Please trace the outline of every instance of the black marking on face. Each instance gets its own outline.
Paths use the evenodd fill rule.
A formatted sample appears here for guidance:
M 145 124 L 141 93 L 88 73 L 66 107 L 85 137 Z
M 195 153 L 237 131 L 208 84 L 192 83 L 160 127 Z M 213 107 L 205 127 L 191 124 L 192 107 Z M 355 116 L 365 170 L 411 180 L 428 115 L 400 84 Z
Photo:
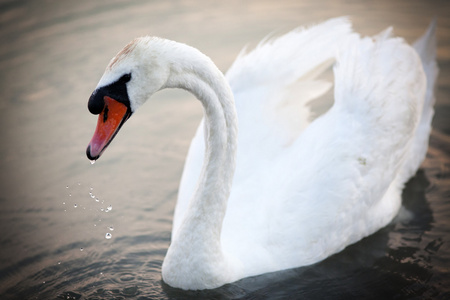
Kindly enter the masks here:
M 131 107 L 129 98 L 127 90 L 127 84 L 131 79 L 131 73 L 127 73 L 129 74 L 125 74 L 116 81 L 106 86 L 96 89 L 92 94 L 89 99 L 88 104 L 88 108 L 91 113 L 96 115 L 101 113 L 105 107 L 104 99 L 105 95 L 119 102 L 125 104 L 129 108 Z M 106 116 L 107 119 L 107 113 Z

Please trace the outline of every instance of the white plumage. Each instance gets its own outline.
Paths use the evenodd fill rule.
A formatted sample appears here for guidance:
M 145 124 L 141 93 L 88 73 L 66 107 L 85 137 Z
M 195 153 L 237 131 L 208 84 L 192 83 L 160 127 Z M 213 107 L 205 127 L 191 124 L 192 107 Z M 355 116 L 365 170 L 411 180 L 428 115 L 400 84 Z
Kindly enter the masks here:
M 185 289 L 213 288 L 246 277 L 315 263 L 387 225 L 397 213 L 401 205 L 401 192 L 405 183 L 417 170 L 426 153 L 433 111 L 433 87 L 437 72 L 435 59 L 434 22 L 423 37 L 412 48 L 399 38 L 392 38 L 390 28 L 374 38 L 361 38 L 351 30 L 349 22 L 344 18 L 337 18 L 306 29 L 299 29 L 261 43 L 256 49 L 248 53 L 241 53 L 224 77 L 207 57 L 189 46 L 157 38 L 140 38 L 131 43 L 131 50 L 123 52 L 114 59 L 100 82 L 99 87 L 107 85 L 126 73 L 133 74 L 127 85 L 132 111 L 136 110 L 153 92 L 166 87 L 181 87 L 195 94 L 205 107 L 205 115 L 191 144 L 182 178 L 173 224 L 172 241 L 162 267 L 163 280 L 170 285 Z M 307 104 L 330 89 L 331 83 L 316 78 L 334 63 L 334 104 L 327 112 L 313 120 Z

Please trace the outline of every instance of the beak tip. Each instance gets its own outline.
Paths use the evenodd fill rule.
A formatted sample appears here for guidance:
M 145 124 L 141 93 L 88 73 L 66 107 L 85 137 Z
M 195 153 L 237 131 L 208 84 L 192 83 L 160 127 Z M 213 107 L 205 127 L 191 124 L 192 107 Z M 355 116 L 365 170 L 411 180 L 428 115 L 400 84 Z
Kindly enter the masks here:
M 92 162 L 92 161 L 96 161 L 100 156 L 100 155 L 93 156 L 91 153 L 91 145 L 88 145 L 87 149 L 86 150 L 86 154 L 88 159 Z

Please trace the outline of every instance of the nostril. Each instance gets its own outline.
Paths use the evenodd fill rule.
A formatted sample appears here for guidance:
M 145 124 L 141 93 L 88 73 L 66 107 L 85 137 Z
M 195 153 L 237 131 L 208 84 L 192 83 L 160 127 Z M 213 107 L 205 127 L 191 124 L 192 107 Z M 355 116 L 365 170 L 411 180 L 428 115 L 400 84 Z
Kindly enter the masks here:
M 108 114 L 109 110 L 107 105 L 105 105 L 105 107 L 103 111 L 103 120 L 104 124 L 106 122 L 108 118 Z

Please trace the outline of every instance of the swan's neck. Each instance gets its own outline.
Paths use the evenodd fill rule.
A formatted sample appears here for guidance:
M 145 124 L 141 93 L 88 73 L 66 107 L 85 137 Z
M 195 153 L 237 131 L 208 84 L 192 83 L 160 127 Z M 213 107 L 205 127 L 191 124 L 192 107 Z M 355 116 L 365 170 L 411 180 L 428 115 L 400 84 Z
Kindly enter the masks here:
M 209 58 L 192 48 L 183 49 L 184 55 L 183 61 L 178 63 L 175 68 L 171 68 L 171 75 L 165 86 L 182 88 L 191 92 L 202 102 L 205 115 L 205 137 L 206 147 L 203 167 L 196 191 L 190 202 L 188 209 L 180 227 L 174 235 L 163 265 L 163 277 L 166 282 L 173 286 L 184 288 L 199 288 L 206 288 L 205 283 L 211 287 L 223 284 L 216 282 L 224 279 L 216 278 L 227 274 L 215 274 L 214 267 L 220 273 L 227 269 L 227 262 L 222 250 L 220 242 L 220 236 L 235 167 L 235 159 L 237 139 L 237 120 L 232 92 L 225 78 Z

